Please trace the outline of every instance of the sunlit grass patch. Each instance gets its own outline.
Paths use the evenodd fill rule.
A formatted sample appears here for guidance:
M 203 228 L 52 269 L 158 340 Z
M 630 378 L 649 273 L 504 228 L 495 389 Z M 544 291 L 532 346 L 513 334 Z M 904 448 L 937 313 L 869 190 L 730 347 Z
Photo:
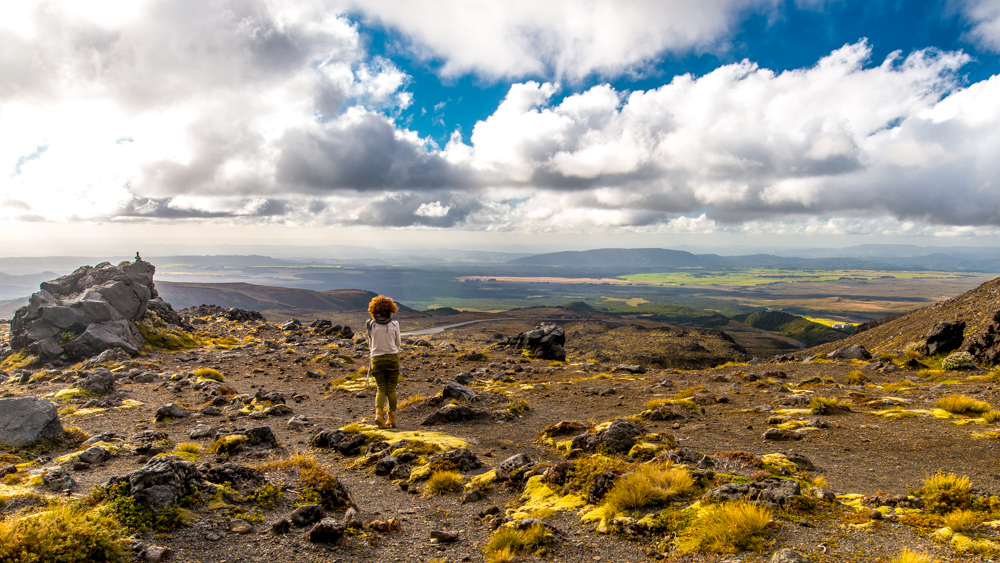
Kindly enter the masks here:
M 846 402 L 836 398 L 818 397 L 814 397 L 810 404 L 810 408 L 811 414 L 822 415 L 827 415 L 840 412 L 850 411 L 850 404 Z
M 204 380 L 209 380 L 219 382 L 224 382 L 225 378 L 219 370 L 212 368 L 200 368 L 194 372 L 194 375 L 199 381 Z
M 928 555 L 912 551 L 908 549 L 904 549 L 892 559 L 889 563 L 940 563 L 940 560 L 935 559 Z
M 738 501 L 706 506 L 701 509 L 692 523 L 679 534 L 677 541 L 678 551 L 682 553 L 699 552 L 722 553 L 735 553 L 739 551 L 760 551 L 764 546 L 764 533 L 774 514 L 767 508 L 745 501 Z
M 694 481 L 690 473 L 682 469 L 673 467 L 669 464 L 650 464 L 640 466 L 637 470 L 616 480 L 605 498 L 605 502 L 619 512 L 629 511 L 647 506 L 662 504 L 681 497 L 693 490 Z
M 583 496 L 575 494 L 562 495 L 551 489 L 545 484 L 541 475 L 535 475 L 528 479 L 518 505 L 510 515 L 513 519 L 518 520 L 529 518 L 544 518 L 557 512 L 574 510 L 584 507 L 587 503 Z
M 869 381 L 868 377 L 864 375 L 864 373 L 859 370 L 852 370 L 845 378 L 845 383 L 849 385 L 861 385 Z
M 112 517 L 99 510 L 90 510 L 83 504 L 66 502 L 52 505 L 36 513 L 9 515 L 0 522 L 0 562 L 21 562 L 74 563 L 82 561 L 99 561 L 114 563 L 129 561 L 131 557 L 125 547 L 125 539 L 121 524 Z
M 523 530 L 519 530 L 506 526 L 501 527 L 492 535 L 490 540 L 484 549 L 487 563 L 504 563 L 513 561 L 521 554 L 529 555 L 536 553 L 546 544 L 552 542 L 552 535 L 543 524 L 534 524 Z
M 427 494 L 438 496 L 454 491 L 461 490 L 463 478 L 461 474 L 455 471 L 436 471 L 427 479 L 424 490 Z
M 921 488 L 915 492 L 924 500 L 927 511 L 931 513 L 946 514 L 956 510 L 969 508 L 973 500 L 970 480 L 966 477 L 948 473 L 938 472 L 926 479 Z
M 697 405 L 694 401 L 688 398 L 674 398 L 670 399 L 662 398 L 650 399 L 646 404 L 646 410 L 655 410 L 662 406 L 671 405 L 676 405 L 691 409 L 696 409 Z
M 971 398 L 963 395 L 954 394 L 938 399 L 935 403 L 935 407 L 954 414 L 967 414 L 972 413 L 976 414 L 985 413 L 993 409 L 988 403 Z
M 980 513 L 970 510 L 959 509 L 946 514 L 943 518 L 944 525 L 956 533 L 967 532 L 982 523 L 983 519 Z

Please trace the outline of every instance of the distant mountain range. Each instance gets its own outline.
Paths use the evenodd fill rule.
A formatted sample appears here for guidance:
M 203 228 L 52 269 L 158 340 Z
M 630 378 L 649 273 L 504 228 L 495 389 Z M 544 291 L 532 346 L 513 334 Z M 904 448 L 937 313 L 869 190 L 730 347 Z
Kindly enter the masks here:
M 724 256 L 713 254 L 695 254 L 684 251 L 656 248 L 634 249 L 601 249 L 547 253 L 511 260 L 508 264 L 514 266 L 547 267 L 627 273 L 693 268 L 763 268 L 832 270 L 849 269 L 896 270 L 923 270 L 1000 273 L 1000 250 L 963 247 L 953 252 L 940 252 L 940 248 L 934 248 L 935 252 L 920 254 L 914 251 L 920 247 L 899 245 L 900 253 L 894 256 L 891 251 L 897 245 L 867 245 L 846 250 L 847 256 L 825 256 L 813 258 L 767 254 Z

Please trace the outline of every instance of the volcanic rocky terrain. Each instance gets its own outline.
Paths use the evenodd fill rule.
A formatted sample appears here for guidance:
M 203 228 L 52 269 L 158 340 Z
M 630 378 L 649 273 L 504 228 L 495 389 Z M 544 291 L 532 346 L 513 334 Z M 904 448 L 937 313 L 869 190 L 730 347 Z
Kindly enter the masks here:
M 16 346 L 3 349 L 0 380 L 0 538 L 0 560 L 237 562 L 242 561 L 684 561 L 773 562 L 895 561 L 907 550 L 941 561 L 991 561 L 1000 557 L 999 397 L 994 338 L 1000 323 L 997 280 L 949 301 L 868 327 L 844 341 L 775 358 L 751 358 L 721 333 L 583 319 L 539 322 L 529 318 L 495 319 L 404 339 L 397 430 L 374 426 L 374 388 L 366 380 L 367 350 L 359 310 L 328 319 L 266 319 L 252 311 L 205 306 L 179 311 L 141 301 L 156 298 L 152 282 L 108 271 L 91 277 L 92 287 L 40 297 L 10 325 L 0 326 Z M 101 309 L 128 347 L 102 335 L 79 325 L 48 328 L 40 320 L 70 319 L 71 313 L 45 307 L 97 308 L 103 294 L 122 296 L 135 283 L 142 306 L 123 316 Z M 27 544 L 52 546 L 52 536 L 69 540 L 34 560 Z M 91 544 L 66 548 L 83 522 Z M 39 345 L 25 341 L 25 318 L 32 324 Z

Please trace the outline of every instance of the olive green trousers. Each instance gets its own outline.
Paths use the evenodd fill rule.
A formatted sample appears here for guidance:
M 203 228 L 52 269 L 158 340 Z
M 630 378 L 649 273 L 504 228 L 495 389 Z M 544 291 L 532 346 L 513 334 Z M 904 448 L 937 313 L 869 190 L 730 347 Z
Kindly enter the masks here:
M 371 357 L 371 374 L 375 379 L 377 387 L 376 404 L 376 409 L 384 409 L 388 400 L 388 411 L 395 412 L 397 404 L 396 389 L 400 372 L 400 363 L 398 354 L 387 354 Z

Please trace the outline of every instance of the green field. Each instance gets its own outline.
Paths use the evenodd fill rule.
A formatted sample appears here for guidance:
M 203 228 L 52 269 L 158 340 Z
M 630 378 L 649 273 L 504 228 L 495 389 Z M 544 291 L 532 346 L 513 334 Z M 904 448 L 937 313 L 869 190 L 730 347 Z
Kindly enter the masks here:
M 680 286 L 719 285 L 752 286 L 777 283 L 828 282 L 833 281 L 895 279 L 903 280 L 924 279 L 949 279 L 977 276 L 981 274 L 957 274 L 948 272 L 904 271 L 888 273 L 884 271 L 866 270 L 789 270 L 767 269 L 747 269 L 738 271 L 728 270 L 711 271 L 705 270 L 658 273 L 647 273 L 618 276 L 627 282 L 654 285 L 676 285 Z

